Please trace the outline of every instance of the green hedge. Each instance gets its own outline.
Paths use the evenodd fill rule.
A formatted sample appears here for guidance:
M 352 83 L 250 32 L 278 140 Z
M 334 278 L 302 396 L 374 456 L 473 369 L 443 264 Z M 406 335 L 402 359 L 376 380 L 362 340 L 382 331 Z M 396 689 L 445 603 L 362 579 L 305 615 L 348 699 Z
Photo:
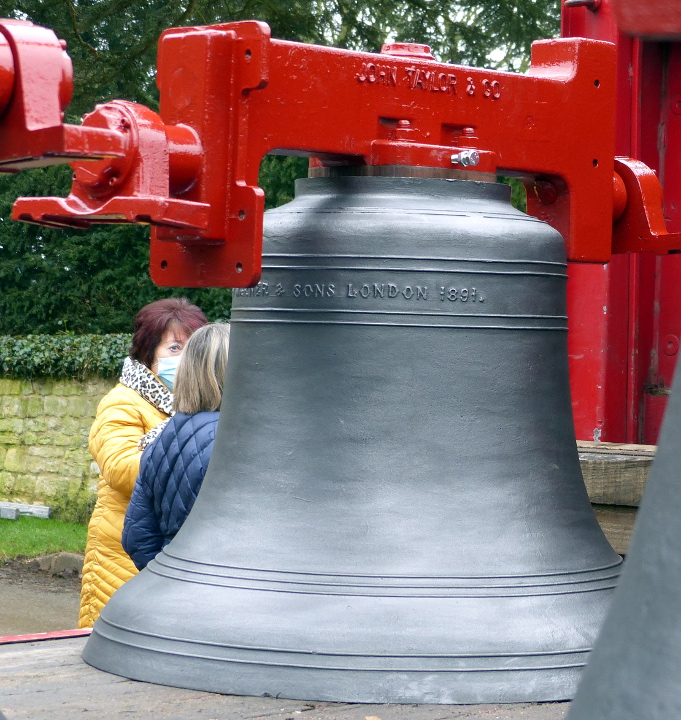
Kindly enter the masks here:
M 128 334 L 88 335 L 29 335 L 25 337 L 0 336 L 0 373 L 8 377 L 21 378 L 49 377 L 82 379 L 87 376 L 116 377 L 120 372 L 123 361 L 128 354 L 132 336 Z

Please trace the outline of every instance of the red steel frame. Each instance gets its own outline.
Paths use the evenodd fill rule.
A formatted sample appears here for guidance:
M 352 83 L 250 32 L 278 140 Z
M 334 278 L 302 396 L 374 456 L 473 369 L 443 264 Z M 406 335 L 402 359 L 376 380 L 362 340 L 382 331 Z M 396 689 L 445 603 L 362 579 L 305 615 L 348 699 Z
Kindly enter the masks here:
M 264 194 L 257 184 L 259 165 L 267 152 L 304 155 L 326 164 L 399 165 L 452 169 L 452 156 L 474 150 L 478 159 L 475 172 L 527 175 L 531 190 L 536 176 L 554 191 L 533 193 L 532 212 L 563 232 L 569 258 L 588 262 L 609 260 L 612 246 L 614 155 L 614 49 L 610 44 L 576 37 L 534 43 L 531 70 L 523 75 L 437 63 L 421 46 L 388 48 L 380 55 L 274 40 L 263 23 L 243 22 L 203 28 L 170 29 L 160 38 L 157 83 L 161 94 L 160 116 L 136 104 L 116 101 L 98 107 L 79 127 L 64 125 L 63 158 L 78 151 L 101 160 L 74 163 L 74 181 L 69 198 L 20 199 L 15 205 L 13 218 L 60 227 L 85 227 L 94 222 L 146 222 L 152 225 L 150 275 L 159 285 L 246 287 L 259 281 Z M 681 243 L 664 232 L 649 239 L 664 251 Z M 645 205 L 646 189 L 636 176 L 632 193 Z M 564 126 L 560 136 L 553 131 L 558 121 Z
M 534 43 L 531 67 L 526 75 L 436 63 L 425 46 L 402 44 L 386 46 L 380 55 L 273 40 L 266 25 L 252 21 L 207 27 L 170 29 L 160 39 L 157 83 L 161 94 L 160 115 L 132 102 L 114 101 L 97 107 L 80 126 L 15 123 L 0 154 L 0 171 L 20 169 L 27 164 L 71 160 L 75 173 L 69 197 L 17 200 L 13 218 L 60 227 L 127 222 L 152 224 L 150 275 L 159 285 L 247 287 L 256 283 L 260 275 L 263 193 L 257 184 L 260 163 L 267 152 L 304 155 L 321 164 L 414 166 L 522 176 L 528 190 L 528 211 L 561 231 L 569 260 L 606 263 L 612 254 L 647 250 L 664 254 L 681 248 L 681 233 L 668 233 L 662 214 L 660 183 L 654 173 L 642 162 L 615 153 L 616 52 L 613 43 L 577 37 Z M 30 93 L 23 93 L 22 55 L 15 52 L 7 68 L 15 87 L 6 117 L 42 116 Z M 16 25 L 0 25 L 14 46 L 30 58 L 30 39 L 20 44 Z M 43 129 L 53 130 L 53 148 L 47 152 L 35 143 Z M 34 79 L 49 94 L 50 85 L 36 75 Z M 14 97 L 26 100 L 17 107 Z
M 568 294 L 570 371 L 576 432 L 579 439 L 652 444 L 656 442 L 678 353 L 681 324 L 681 255 L 615 254 L 607 265 L 570 264 Z M 663 189 L 663 202 L 666 225 L 669 232 L 681 231 L 681 174 L 675 169 L 681 154 L 681 43 L 632 37 L 619 32 L 616 20 L 629 22 L 628 30 L 635 31 L 637 22 L 647 32 L 655 32 L 655 22 L 663 33 L 678 32 L 678 9 L 673 13 L 665 11 L 666 0 L 648 0 L 644 3 L 627 0 L 604 0 L 580 6 L 569 2 L 563 5 L 562 35 L 585 37 L 615 42 L 617 50 L 615 153 L 639 159 L 656 171 Z

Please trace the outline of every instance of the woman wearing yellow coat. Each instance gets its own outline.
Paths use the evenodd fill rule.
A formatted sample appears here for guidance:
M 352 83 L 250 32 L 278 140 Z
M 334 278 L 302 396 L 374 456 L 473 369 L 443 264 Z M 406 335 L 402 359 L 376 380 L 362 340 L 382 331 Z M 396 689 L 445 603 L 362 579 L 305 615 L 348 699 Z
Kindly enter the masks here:
M 126 359 L 119 382 L 101 401 L 89 437 L 89 448 L 100 469 L 97 501 L 89 524 L 83 573 L 79 627 L 91 627 L 114 591 L 138 572 L 121 545 L 123 522 L 138 473 L 142 448 L 154 434 L 153 430 L 171 415 L 174 372 L 185 344 L 191 334 L 207 322 L 202 312 L 182 297 L 155 301 L 141 309 L 136 318 L 130 356 Z

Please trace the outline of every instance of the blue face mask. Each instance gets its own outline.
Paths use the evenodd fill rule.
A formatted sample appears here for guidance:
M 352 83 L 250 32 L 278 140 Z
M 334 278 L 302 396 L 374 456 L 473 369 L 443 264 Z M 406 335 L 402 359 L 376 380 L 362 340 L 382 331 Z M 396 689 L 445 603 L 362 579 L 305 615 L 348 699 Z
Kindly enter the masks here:
M 171 392 L 173 391 L 174 382 L 176 373 L 181 357 L 181 355 L 163 358 L 158 358 L 158 368 L 157 375 Z

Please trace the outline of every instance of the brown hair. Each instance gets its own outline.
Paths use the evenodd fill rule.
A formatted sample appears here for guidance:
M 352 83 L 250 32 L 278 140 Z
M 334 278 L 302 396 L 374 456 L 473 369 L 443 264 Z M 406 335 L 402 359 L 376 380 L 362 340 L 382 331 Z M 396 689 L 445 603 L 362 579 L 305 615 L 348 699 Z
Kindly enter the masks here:
M 177 371 L 174 387 L 173 407 L 178 412 L 193 414 L 203 411 L 216 411 L 220 409 L 228 356 L 230 328 L 228 324 L 207 324 L 192 334 L 184 348 Z
M 130 357 L 151 368 L 154 358 L 154 354 L 165 331 L 171 326 L 189 336 L 196 330 L 207 323 L 207 319 L 199 308 L 191 303 L 185 298 L 169 298 L 152 302 L 141 309 L 136 316 L 134 327 L 134 333 L 130 350 Z

